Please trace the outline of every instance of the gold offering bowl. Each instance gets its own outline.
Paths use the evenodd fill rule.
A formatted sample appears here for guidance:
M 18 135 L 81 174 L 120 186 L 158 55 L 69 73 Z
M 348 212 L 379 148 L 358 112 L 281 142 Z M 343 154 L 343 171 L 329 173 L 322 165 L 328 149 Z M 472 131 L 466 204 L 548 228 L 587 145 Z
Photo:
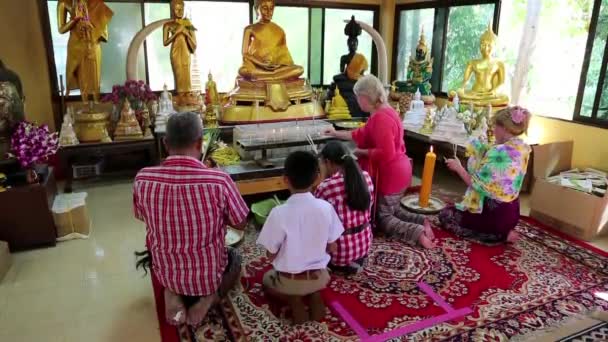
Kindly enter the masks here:
M 108 129 L 110 125 L 110 113 L 108 112 L 90 113 L 84 112 L 82 113 L 76 114 L 74 119 L 75 123 L 74 126 L 77 137 L 80 142 L 98 142 L 104 140 L 108 135 Z

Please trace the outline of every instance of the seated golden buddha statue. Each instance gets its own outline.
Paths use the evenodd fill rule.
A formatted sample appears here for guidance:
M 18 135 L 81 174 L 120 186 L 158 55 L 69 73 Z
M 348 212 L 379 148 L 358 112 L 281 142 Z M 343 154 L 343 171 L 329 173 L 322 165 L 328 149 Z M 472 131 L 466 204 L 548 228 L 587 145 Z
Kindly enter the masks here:
M 407 70 L 407 81 L 396 81 L 392 84 L 396 87 L 396 92 L 414 94 L 419 91 L 422 96 L 422 100 L 428 105 L 434 103 L 435 98 L 431 91 L 431 80 L 432 74 L 433 58 L 431 57 L 425 40 L 424 32 L 422 30 L 418 44 L 415 51 L 415 56 L 410 58 L 409 64 Z
M 357 117 L 368 115 L 361 110 L 357 102 L 353 89 L 356 82 L 365 72 L 369 66 L 368 62 L 365 56 L 357 52 L 358 46 L 358 37 L 362 32 L 362 28 L 356 21 L 353 15 L 345 27 L 344 34 L 348 36 L 347 42 L 349 53 L 340 57 L 340 73 L 333 77 L 333 83 L 328 94 L 329 99 L 333 97 L 339 92 L 346 101 L 348 105 L 350 113 Z
M 469 62 L 465 70 L 463 83 L 461 88 L 456 91 L 450 92 L 450 96 L 454 97 L 457 93 L 461 103 L 471 103 L 478 107 L 490 105 L 494 107 L 502 107 L 508 105 L 510 98 L 506 95 L 498 93 L 499 87 L 505 82 L 505 67 L 503 62 L 492 58 L 492 53 L 496 43 L 497 37 L 489 24 L 485 33 L 483 33 L 480 39 L 480 46 L 481 58 Z M 466 88 L 468 82 L 473 74 L 475 75 L 475 82 L 472 88 L 468 90 Z
M 222 123 L 238 123 L 301 119 L 324 116 L 322 109 L 313 99 L 311 86 L 301 76 L 304 71 L 303 67 L 294 64 L 292 57 L 287 46 L 286 35 L 282 28 L 272 21 L 275 5 L 275 0 L 255 0 L 254 5 L 259 21 L 244 28 L 242 49 L 243 63 L 239 69 L 236 88 L 229 93 L 229 101 L 222 115 Z
M 130 106 L 130 102 L 126 99 L 123 103 L 123 107 L 121 111 L 120 119 L 118 123 L 114 132 L 114 140 L 116 141 L 135 140 L 144 138 L 140 125 L 133 111 Z
M 336 89 L 334 96 L 331 101 L 329 108 L 327 112 L 328 114 L 328 119 L 333 120 L 346 120 L 352 118 L 349 110 L 348 105 L 344 98 L 341 96 L 339 88 Z

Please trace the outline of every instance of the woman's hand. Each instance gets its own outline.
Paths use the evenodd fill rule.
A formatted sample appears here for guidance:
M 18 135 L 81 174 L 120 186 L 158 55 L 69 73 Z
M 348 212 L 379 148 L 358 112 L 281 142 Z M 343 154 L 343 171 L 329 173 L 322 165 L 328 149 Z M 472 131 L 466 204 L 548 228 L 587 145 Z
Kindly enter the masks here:
M 447 159 L 446 162 L 447 167 L 452 171 L 459 174 L 463 171 L 465 171 L 463 166 L 458 158 L 453 158 L 455 159 Z
M 355 150 L 353 152 L 354 155 L 358 157 L 368 157 L 369 153 L 370 152 L 366 149 L 355 148 Z

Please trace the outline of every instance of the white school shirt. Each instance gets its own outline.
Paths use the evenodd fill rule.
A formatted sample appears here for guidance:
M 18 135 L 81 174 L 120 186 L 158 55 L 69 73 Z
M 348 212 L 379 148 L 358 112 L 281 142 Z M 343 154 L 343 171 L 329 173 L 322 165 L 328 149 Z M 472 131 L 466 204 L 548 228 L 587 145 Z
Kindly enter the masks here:
M 344 228 L 334 208 L 326 201 L 315 198 L 311 193 L 293 194 L 285 204 L 275 207 L 271 212 L 258 238 L 257 243 L 263 246 L 271 253 L 277 255 L 272 264 L 275 270 L 288 273 L 299 273 L 309 270 L 325 269 L 330 261 L 330 256 L 326 250 L 327 244 L 334 242 L 342 235 Z

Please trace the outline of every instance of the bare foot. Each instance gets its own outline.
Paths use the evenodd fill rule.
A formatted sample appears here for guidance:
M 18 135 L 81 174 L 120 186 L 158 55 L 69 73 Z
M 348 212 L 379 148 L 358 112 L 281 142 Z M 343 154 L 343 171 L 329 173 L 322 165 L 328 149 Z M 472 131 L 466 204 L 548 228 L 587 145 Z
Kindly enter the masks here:
M 165 309 L 165 313 L 167 322 L 172 325 L 180 325 L 185 323 L 186 319 L 186 310 L 183 302 L 181 297 L 173 292 L 167 289 L 164 290 Z
M 425 219 L 424 224 L 424 233 L 430 240 L 434 240 L 435 238 L 435 236 L 431 227 L 430 221 L 427 219 Z
M 520 238 L 520 234 L 513 230 L 511 231 L 510 231 L 507 237 L 507 242 L 510 243 L 514 243 L 518 241 L 521 237 Z
M 432 249 L 436 246 L 434 242 L 428 238 L 425 234 L 421 234 L 419 240 L 420 245 L 427 249 Z
M 196 327 L 200 325 L 206 316 L 211 307 L 214 305 L 219 298 L 216 293 L 205 297 L 201 297 L 193 306 L 189 308 L 187 315 L 187 323 L 192 326 Z

